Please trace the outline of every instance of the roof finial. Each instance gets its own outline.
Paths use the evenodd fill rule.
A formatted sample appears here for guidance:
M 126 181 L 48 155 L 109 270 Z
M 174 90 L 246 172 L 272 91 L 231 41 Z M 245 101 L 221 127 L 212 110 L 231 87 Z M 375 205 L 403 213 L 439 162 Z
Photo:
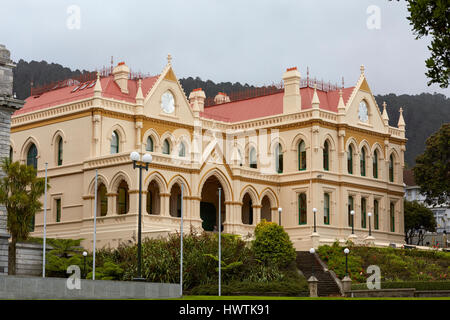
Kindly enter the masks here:
M 100 73 L 101 72 L 97 71 L 97 77 L 94 88 L 94 96 L 99 97 L 101 96 L 102 89 L 101 84 L 100 77 Z
M 168 64 L 171 64 L 172 57 L 170 53 L 167 55 L 167 58 Z
M 344 87 L 344 76 L 342 76 L 342 90 Z
M 382 119 L 384 120 L 385 125 L 388 125 L 389 118 L 386 108 L 387 105 L 385 101 L 384 100 L 382 105 L 383 107 Z
M 318 99 L 317 88 L 317 84 L 314 85 L 314 90 L 313 97 L 311 103 L 312 104 L 312 108 L 319 108 L 320 102 L 319 97 Z
M 361 65 L 360 68 L 361 73 L 363 76 L 365 69 L 364 65 Z
M 399 112 L 400 113 L 398 123 L 398 128 L 402 130 L 406 129 L 405 128 L 405 122 L 403 116 L 403 109 L 404 108 L 400 107 Z

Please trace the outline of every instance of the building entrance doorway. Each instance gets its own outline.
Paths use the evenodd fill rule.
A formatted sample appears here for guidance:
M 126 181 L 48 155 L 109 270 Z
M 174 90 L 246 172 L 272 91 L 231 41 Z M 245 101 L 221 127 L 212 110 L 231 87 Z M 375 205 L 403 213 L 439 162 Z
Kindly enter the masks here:
M 216 218 L 216 209 L 214 205 L 214 204 L 207 202 L 201 202 L 200 205 L 200 216 L 202 220 L 202 228 L 206 231 L 214 231 L 214 227 L 215 227 L 217 223 Z
M 223 232 L 223 223 L 225 220 L 226 213 L 225 210 L 225 194 L 222 186 L 218 179 L 214 176 L 210 176 L 205 182 L 202 188 L 201 196 L 200 209 L 200 216 L 202 220 L 202 226 L 205 231 L 218 231 L 218 220 L 219 206 L 221 206 L 221 215 L 222 219 L 221 224 L 221 229 Z M 218 189 L 222 187 L 221 196 L 221 200 L 219 205 L 219 196 Z

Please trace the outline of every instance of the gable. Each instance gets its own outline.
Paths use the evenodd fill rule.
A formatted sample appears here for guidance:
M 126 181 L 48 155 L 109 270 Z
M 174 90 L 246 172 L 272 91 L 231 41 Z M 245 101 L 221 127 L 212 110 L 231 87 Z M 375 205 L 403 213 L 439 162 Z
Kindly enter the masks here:
M 364 129 L 368 129 L 382 133 L 385 129 L 381 114 L 375 99 L 371 91 L 367 81 L 363 75 L 362 76 L 355 87 L 349 100 L 346 106 L 346 114 L 345 118 L 348 125 Z M 359 117 L 360 102 L 365 102 L 366 106 L 367 106 L 368 120 L 367 122 L 361 121 Z
M 144 108 L 143 112 L 146 117 L 172 122 L 175 126 L 176 124 L 185 125 L 193 125 L 194 121 L 193 113 L 185 94 L 170 65 L 168 64 L 158 80 L 145 98 L 144 103 Z M 174 102 L 174 111 L 171 113 L 165 113 L 161 107 L 163 95 L 168 92 L 173 96 Z

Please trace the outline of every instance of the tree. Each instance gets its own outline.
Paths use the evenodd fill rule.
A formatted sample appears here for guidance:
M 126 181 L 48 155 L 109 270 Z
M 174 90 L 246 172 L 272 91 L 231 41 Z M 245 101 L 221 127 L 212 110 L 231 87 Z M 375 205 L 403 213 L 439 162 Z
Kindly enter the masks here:
M 1 169 L 5 175 L 0 181 L 0 203 L 5 205 L 7 212 L 7 228 L 11 236 L 11 240 L 9 248 L 9 254 L 8 273 L 13 276 L 16 271 L 16 245 L 17 241 L 26 240 L 30 232 L 30 226 L 37 211 L 41 209 L 42 204 L 38 199 L 44 194 L 45 184 L 44 178 L 38 178 L 36 170 L 31 166 L 24 165 L 17 162 L 12 162 L 6 157 L 1 164 Z
M 426 140 L 426 148 L 423 154 L 419 155 L 416 159 L 416 165 L 414 169 L 414 175 L 417 185 L 420 186 L 420 192 L 426 196 L 425 202 L 430 205 L 435 205 L 444 204 L 449 202 L 450 186 L 450 123 L 446 123 L 441 127 L 439 131 L 434 134 Z
M 288 235 L 283 228 L 277 224 L 272 222 L 267 222 L 264 218 L 255 228 L 255 239 L 252 245 L 256 258 L 268 265 L 273 265 L 279 267 L 285 267 L 294 261 L 296 256 L 294 247 Z
M 408 20 L 409 20 L 417 39 L 430 35 L 432 36 L 431 44 L 428 48 L 432 56 L 425 61 L 427 69 L 426 75 L 430 80 L 427 85 L 435 83 L 440 85 L 441 88 L 447 88 L 449 84 L 450 70 L 450 0 L 407 0 L 409 15 Z
M 425 231 L 434 232 L 436 231 L 436 223 L 433 212 L 423 204 L 417 201 L 410 201 L 404 200 L 404 215 L 405 235 L 405 239 L 406 243 L 411 244 L 413 237 L 418 236 L 417 244 L 423 241 L 424 234 Z

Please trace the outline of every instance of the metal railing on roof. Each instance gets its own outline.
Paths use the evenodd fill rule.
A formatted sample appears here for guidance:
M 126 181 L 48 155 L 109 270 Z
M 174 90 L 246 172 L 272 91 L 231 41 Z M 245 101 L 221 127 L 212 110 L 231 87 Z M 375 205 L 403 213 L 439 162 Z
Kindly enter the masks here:
M 265 96 L 285 91 L 284 90 L 284 86 L 282 82 L 278 84 L 274 84 L 267 86 L 249 88 L 245 90 L 235 92 L 231 92 L 228 96 L 231 102 L 239 101 L 258 97 Z M 308 88 L 306 87 L 314 88 L 315 85 L 317 85 L 317 90 L 324 91 L 326 92 L 339 90 L 341 88 L 336 84 L 331 84 L 331 82 L 326 82 L 313 79 L 308 76 L 304 79 L 300 79 L 300 88 Z M 214 102 L 215 97 L 207 97 L 205 101 L 205 107 L 216 105 L 215 100 Z

